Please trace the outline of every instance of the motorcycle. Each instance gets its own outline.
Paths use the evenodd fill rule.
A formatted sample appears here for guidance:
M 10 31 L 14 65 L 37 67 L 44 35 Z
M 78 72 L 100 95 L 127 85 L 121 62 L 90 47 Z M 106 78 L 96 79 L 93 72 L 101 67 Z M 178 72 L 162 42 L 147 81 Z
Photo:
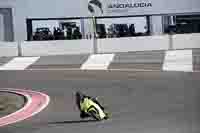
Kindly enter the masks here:
M 97 103 L 96 100 L 93 99 L 88 96 L 85 95 L 79 92 L 77 92 L 76 95 L 76 101 L 79 108 L 81 112 L 82 111 L 89 116 L 93 117 L 94 119 L 99 121 L 108 119 L 109 117 L 110 119 L 111 114 L 105 111 L 100 104 Z

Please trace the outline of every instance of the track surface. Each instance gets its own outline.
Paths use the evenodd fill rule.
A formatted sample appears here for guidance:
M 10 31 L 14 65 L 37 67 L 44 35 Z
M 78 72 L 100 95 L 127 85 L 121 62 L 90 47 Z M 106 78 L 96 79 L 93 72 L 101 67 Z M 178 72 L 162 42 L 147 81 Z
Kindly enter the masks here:
M 48 107 L 40 113 L 29 119 L 19 123 L 1 128 L 0 129 L 0 133 L 83 133 L 152 133 L 200 133 L 200 110 L 199 106 L 200 94 L 200 73 L 165 72 L 113 72 L 95 71 L 91 72 L 69 71 L 13 71 L 8 72 L 4 71 L 0 73 L 0 82 L 1 88 L 5 87 L 20 88 L 28 88 L 46 93 L 51 97 L 51 101 Z M 100 100 L 108 106 L 110 111 L 112 112 L 113 118 L 110 120 L 102 122 L 81 121 L 79 117 L 79 112 L 75 106 L 73 92 L 80 89 L 90 95 L 99 96 Z

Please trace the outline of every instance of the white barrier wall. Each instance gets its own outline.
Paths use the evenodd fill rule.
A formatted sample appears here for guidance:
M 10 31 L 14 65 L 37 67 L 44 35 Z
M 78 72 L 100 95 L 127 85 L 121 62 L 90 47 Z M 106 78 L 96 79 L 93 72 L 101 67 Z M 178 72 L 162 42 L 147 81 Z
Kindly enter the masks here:
M 22 48 L 22 55 L 25 56 L 40 56 L 57 55 L 75 54 L 84 54 L 91 53 L 93 49 L 92 40 L 58 40 L 56 41 L 37 41 L 27 42 L 23 42 L 21 46 Z
M 193 48 L 200 48 L 200 35 L 199 33 L 196 33 L 192 34 L 181 34 L 173 35 L 173 47 L 174 49 L 178 49 Z
M 7 57 L 18 56 L 18 49 L 17 42 L 0 42 L 0 57 Z
M 163 35 L 165 36 L 151 36 L 139 37 L 121 38 L 117 38 L 99 39 L 98 42 L 98 49 L 100 53 L 106 52 L 104 53 L 117 52 L 124 52 L 139 51 L 143 51 L 160 50 L 168 50 L 169 44 L 169 39 L 168 35 Z
M 93 40 L 59 40 L 55 41 L 42 41 L 22 42 L 21 44 L 21 48 L 22 56 L 41 56 L 56 55 L 77 54 L 84 54 L 93 53 Z M 120 38 L 116 38 L 98 39 L 98 52 L 101 53 L 128 52 L 141 51 L 162 50 L 168 50 L 169 46 L 169 36 L 167 35 L 163 35 L 161 36 L 152 36 L 140 37 Z M 200 48 L 200 34 L 179 34 L 177 35 L 173 35 L 172 37 L 173 41 L 173 48 L 175 49 L 196 48 Z M 0 57 L 5 56 L 9 57 L 10 56 L 18 56 L 18 43 L 16 42 L 0 42 Z

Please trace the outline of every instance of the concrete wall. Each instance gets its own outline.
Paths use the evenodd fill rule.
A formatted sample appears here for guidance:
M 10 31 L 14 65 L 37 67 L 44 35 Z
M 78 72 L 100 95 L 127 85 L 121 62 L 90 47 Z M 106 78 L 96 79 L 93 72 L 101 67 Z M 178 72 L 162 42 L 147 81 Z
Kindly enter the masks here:
M 14 35 L 14 41 L 19 41 L 26 40 L 26 20 L 28 11 L 27 6 L 27 0 L 0 0 L 0 8 L 11 8 L 12 10 L 13 23 Z
M 56 17 L 60 18 L 67 17 L 76 17 L 88 15 L 88 12 L 86 7 L 88 1 L 86 0 L 58 0 L 54 1 L 44 0 L 27 0 L 27 8 L 30 10 L 27 10 L 28 16 L 30 18 L 56 18 Z M 16 0 L 19 1 L 21 0 Z
M 198 0 L 176 0 L 176 4 L 173 0 L 142 0 L 144 1 L 138 0 L 126 0 L 128 1 L 120 0 L 100 0 L 98 1 L 102 3 L 103 14 L 101 14 L 100 9 L 94 6 L 95 14 L 97 16 L 105 15 L 106 16 L 116 16 L 116 15 L 120 16 L 125 15 L 123 16 L 131 15 L 158 14 L 178 13 L 191 12 L 200 12 L 200 1 Z M 46 18 L 51 17 L 74 17 L 84 16 L 88 16 L 92 15 L 88 12 L 88 1 L 91 1 L 89 0 L 58 0 L 54 1 L 44 0 L 26 0 L 28 11 L 27 9 L 28 17 L 35 17 L 39 18 L 42 17 Z M 153 5 L 150 7 L 142 7 L 138 6 L 137 8 L 111 8 L 113 9 L 108 8 L 109 5 L 118 3 L 121 4 L 125 4 L 144 3 L 150 3 Z M 44 5 L 47 5 L 44 9 Z M 19 1 L 21 0 L 17 0 L 17 2 Z
M 173 48 L 176 49 L 192 48 L 200 48 L 200 34 L 196 33 L 194 34 L 178 34 L 173 36 Z
M 0 7 L 0 30 L 1 30 L 0 33 L 1 38 L 0 40 L 2 41 L 6 41 L 11 42 L 9 41 L 14 41 L 14 34 L 13 25 L 12 10 L 11 8 L 2 8 Z
M 25 56 L 40 56 L 57 55 L 76 54 L 86 54 L 91 53 L 93 48 L 92 41 L 90 40 L 69 40 L 65 41 L 60 40 L 62 41 L 41 41 L 27 42 L 23 42 L 21 46 L 22 50 L 22 55 Z
M 18 56 L 18 50 L 17 43 L 15 42 L 0 42 L 0 57 L 5 57 Z
M 3 20 L 4 34 L 4 41 L 8 41 L 9 42 L 14 41 L 14 34 L 13 25 L 12 10 L 11 8 L 0 8 L 0 14 L 4 15 L 3 16 Z
M 21 48 L 22 56 L 40 56 L 57 55 L 78 54 L 88 54 L 93 53 L 93 40 L 62 40 L 58 41 L 44 41 L 22 42 L 21 44 Z M 120 38 L 116 38 L 98 39 L 98 52 L 101 53 L 105 53 L 126 52 L 142 51 L 163 50 L 168 50 L 169 48 L 169 37 L 168 35 L 165 35 L 161 36 L 154 36 L 142 37 Z M 200 34 L 178 34 L 180 35 L 175 35 L 171 38 L 173 38 L 173 49 L 184 49 L 189 48 L 187 49 L 196 48 L 200 48 Z M 0 42 L 0 57 L 5 56 L 18 56 L 18 43 L 16 42 Z
M 104 52 L 108 53 L 113 52 L 124 52 L 137 51 L 141 51 L 158 50 L 167 50 L 169 46 L 169 38 L 166 34 L 165 36 L 155 36 L 141 37 L 123 38 L 117 38 L 99 39 L 98 42 L 98 48 L 99 52 L 103 53 Z
M 88 0 L 71 0 L 73 1 L 65 0 L 58 0 L 54 1 L 44 0 L 0 0 L 0 8 L 12 8 L 14 31 L 15 32 L 14 37 L 15 41 L 26 40 L 26 18 L 57 18 L 76 17 L 91 16 L 91 15 L 88 11 Z M 112 3 L 124 3 L 124 0 L 99 0 L 102 4 L 104 12 L 96 15 L 103 15 L 107 16 L 118 15 L 122 16 L 133 15 L 159 14 L 164 13 L 173 13 L 196 12 L 200 12 L 200 1 L 198 0 L 176 0 L 176 4 L 175 5 L 174 0 L 148 0 L 149 3 L 152 3 L 152 7 L 147 8 L 149 7 L 143 8 L 145 7 L 131 8 L 126 8 L 120 9 L 116 11 L 110 11 L 110 9 L 108 9 L 108 5 Z M 140 2 L 140 0 L 136 0 L 132 2 Z M 131 2 L 132 4 L 131 0 L 126 2 Z M 99 9 L 95 8 L 95 11 Z

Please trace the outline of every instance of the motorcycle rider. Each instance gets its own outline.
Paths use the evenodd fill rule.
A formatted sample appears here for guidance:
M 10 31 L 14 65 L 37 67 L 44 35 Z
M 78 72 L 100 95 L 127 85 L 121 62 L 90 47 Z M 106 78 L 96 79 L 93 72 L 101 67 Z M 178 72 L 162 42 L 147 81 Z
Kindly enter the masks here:
M 87 113 L 80 109 L 82 108 L 80 106 L 81 102 L 83 102 L 85 98 L 87 98 L 93 101 L 94 102 L 104 111 L 104 107 L 97 101 L 97 98 L 94 98 L 90 96 L 88 96 L 78 91 L 77 93 L 76 91 L 76 102 L 77 106 L 80 111 L 80 116 L 82 119 L 85 118 L 90 117 Z M 106 117 L 105 119 L 107 119 Z

